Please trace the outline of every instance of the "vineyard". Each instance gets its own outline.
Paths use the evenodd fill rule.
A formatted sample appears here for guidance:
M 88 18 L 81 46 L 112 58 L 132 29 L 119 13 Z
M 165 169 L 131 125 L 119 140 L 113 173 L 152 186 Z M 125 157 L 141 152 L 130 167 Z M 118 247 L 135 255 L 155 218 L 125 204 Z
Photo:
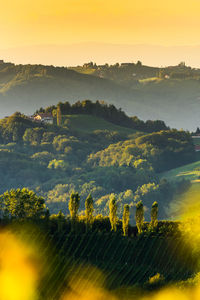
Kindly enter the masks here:
M 95 283 L 103 273 L 103 288 L 109 291 L 114 291 L 122 289 L 127 290 L 136 286 L 147 289 L 152 287 L 148 286 L 149 279 L 158 273 L 162 275 L 163 279 L 163 284 L 171 283 L 182 280 L 186 280 L 194 274 L 196 263 L 187 247 L 180 238 L 148 236 L 140 235 L 136 237 L 129 238 L 121 236 L 119 233 L 91 232 L 81 234 L 56 232 L 53 234 L 45 234 L 41 231 L 35 231 L 35 229 L 27 234 L 23 239 L 36 245 L 40 248 L 39 251 L 46 270 L 40 283 L 40 291 L 41 299 L 59 299 L 64 291 L 69 289 L 68 283 L 74 280 L 78 284 L 77 280 L 82 276 Z

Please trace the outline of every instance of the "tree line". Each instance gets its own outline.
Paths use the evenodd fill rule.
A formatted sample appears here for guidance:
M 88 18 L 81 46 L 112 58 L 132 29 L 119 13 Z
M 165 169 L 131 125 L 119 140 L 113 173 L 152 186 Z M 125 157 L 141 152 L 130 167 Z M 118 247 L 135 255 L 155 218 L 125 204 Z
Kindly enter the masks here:
M 46 208 L 44 198 L 36 195 L 36 193 L 26 188 L 21 189 L 12 189 L 6 192 L 0 196 L 0 216 L 1 220 L 5 220 L 9 221 L 14 219 L 17 220 L 23 220 L 30 219 L 34 220 L 41 219 L 50 219 L 50 214 L 48 208 Z M 77 231 L 77 225 L 80 218 L 81 220 L 81 215 L 79 218 L 78 212 L 80 204 L 80 197 L 78 192 L 72 192 L 68 204 L 70 215 L 71 229 L 72 233 Z M 85 201 L 85 213 L 84 220 L 87 231 L 91 230 L 96 216 L 93 215 L 94 209 L 94 202 L 90 193 Z M 111 196 L 109 203 L 109 219 L 111 231 L 116 232 L 118 228 L 119 220 L 117 216 L 117 202 L 115 196 Z M 136 204 L 135 217 L 136 225 L 138 234 L 141 234 L 143 230 L 144 220 L 144 207 L 141 200 Z M 124 236 L 128 236 L 129 232 L 130 208 L 128 204 L 125 204 L 123 210 L 123 214 L 121 222 L 122 230 Z M 152 206 L 151 211 L 151 220 L 149 224 L 149 230 L 154 230 L 158 223 L 158 203 L 155 201 Z M 65 218 L 64 214 L 60 211 L 57 216 L 58 220 L 58 231 L 62 230 L 62 224 Z M 59 220 L 63 220 L 60 223 Z
M 82 101 L 78 101 L 72 105 L 68 101 L 64 102 L 60 102 L 56 105 L 53 105 L 45 108 L 41 108 L 35 112 L 38 113 L 50 113 L 57 118 L 57 125 L 61 126 L 62 122 L 62 115 L 81 114 L 91 114 L 98 117 L 102 118 L 114 124 L 126 127 L 145 132 L 154 132 L 162 130 L 168 130 L 169 128 L 164 121 L 158 120 L 153 121 L 151 120 L 144 121 L 135 116 L 133 117 L 128 117 L 124 111 L 120 108 L 116 108 L 113 104 L 107 104 L 106 102 L 97 100 L 95 103 L 90 100 L 84 100 Z

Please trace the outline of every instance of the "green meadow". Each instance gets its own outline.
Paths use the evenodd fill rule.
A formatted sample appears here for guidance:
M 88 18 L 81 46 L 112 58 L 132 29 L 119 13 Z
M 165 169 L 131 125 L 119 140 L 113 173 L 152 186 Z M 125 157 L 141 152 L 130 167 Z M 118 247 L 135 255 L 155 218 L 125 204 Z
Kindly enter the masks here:
M 91 133 L 97 130 L 101 130 L 114 131 L 120 133 L 118 134 L 123 134 L 127 136 L 127 134 L 132 134 L 136 133 L 136 130 L 128 128 L 113 124 L 101 118 L 91 115 L 85 114 L 87 115 L 80 114 L 76 114 L 78 115 L 66 115 L 62 117 L 63 119 L 64 125 L 75 131 L 85 133 Z

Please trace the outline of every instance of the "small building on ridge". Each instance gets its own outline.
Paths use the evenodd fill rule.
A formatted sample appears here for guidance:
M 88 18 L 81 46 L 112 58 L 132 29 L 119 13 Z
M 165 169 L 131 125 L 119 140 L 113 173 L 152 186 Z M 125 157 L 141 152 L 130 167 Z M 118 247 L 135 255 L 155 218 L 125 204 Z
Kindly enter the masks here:
M 40 113 L 36 114 L 33 118 L 34 118 L 34 121 L 39 122 L 41 122 L 49 124 L 53 124 L 53 117 L 51 113 Z

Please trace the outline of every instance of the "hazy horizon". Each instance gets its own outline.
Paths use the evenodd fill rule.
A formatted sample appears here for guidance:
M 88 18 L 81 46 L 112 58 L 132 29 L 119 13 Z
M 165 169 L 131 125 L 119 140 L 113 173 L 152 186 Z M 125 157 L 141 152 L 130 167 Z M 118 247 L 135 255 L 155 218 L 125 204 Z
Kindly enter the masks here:
M 196 0 L 169 0 L 164 2 L 156 0 L 127 1 L 115 0 L 57 0 L 56 2 L 51 0 L 36 1 L 18 0 L 8 0 L 1 3 L 0 17 L 1 23 L 0 29 L 1 39 L 0 55 L 3 59 L 19 63 L 38 63 L 60 65 L 76 65 L 93 60 L 99 64 L 141 60 L 145 64 L 157 66 L 175 64 L 185 60 L 187 64 L 198 68 L 200 59 L 199 33 L 200 21 L 199 16 L 200 2 Z M 76 49 L 79 44 L 81 49 Z
M 61 66 L 72 66 L 81 65 L 87 62 L 92 61 L 98 64 L 102 64 L 106 63 L 111 64 L 127 62 L 137 62 L 139 59 L 143 64 L 151 66 L 162 67 L 172 65 L 176 65 L 182 61 L 191 67 L 200 68 L 200 45 L 170 46 L 147 44 L 126 44 L 112 43 L 90 42 L 78 42 L 76 43 L 59 45 L 49 44 L 34 45 L 8 48 L 6 49 L 0 48 L 0 58 L 6 61 L 18 64 L 39 64 Z

